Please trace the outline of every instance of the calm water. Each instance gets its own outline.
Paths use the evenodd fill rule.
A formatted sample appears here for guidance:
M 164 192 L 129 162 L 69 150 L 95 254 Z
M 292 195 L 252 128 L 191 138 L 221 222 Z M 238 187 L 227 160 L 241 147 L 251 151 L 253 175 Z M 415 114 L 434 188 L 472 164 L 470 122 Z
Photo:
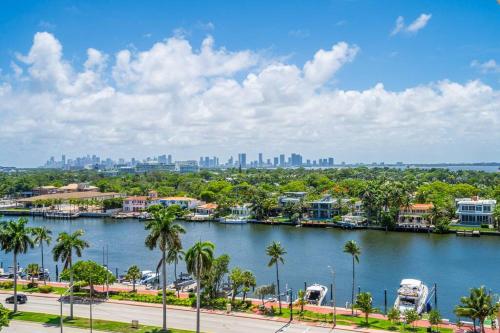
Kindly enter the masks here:
M 350 298 L 351 278 L 351 257 L 342 252 L 344 242 L 351 239 L 356 240 L 362 249 L 360 263 L 356 266 L 357 280 L 356 285 L 372 293 L 376 304 L 383 310 L 383 291 L 387 288 L 389 307 L 393 302 L 401 278 L 421 278 L 430 288 L 433 283 L 438 283 L 438 305 L 443 314 L 450 319 L 455 319 L 451 311 L 461 295 L 465 295 L 470 287 L 484 285 L 496 292 L 500 292 L 500 254 L 500 237 L 486 236 L 478 238 L 458 238 L 454 235 L 436 235 L 401 233 L 388 233 L 377 231 L 346 231 L 335 229 L 318 229 L 255 225 L 223 225 L 215 223 L 182 223 L 188 232 L 183 237 L 184 247 L 188 247 L 198 240 L 209 240 L 215 243 L 217 254 L 228 253 L 231 258 L 231 265 L 251 270 L 256 274 L 258 284 L 266 284 L 274 281 L 275 270 L 267 267 L 268 259 L 265 254 L 265 247 L 273 240 L 280 241 L 287 251 L 285 264 L 280 271 L 282 285 L 288 284 L 295 290 L 302 288 L 305 280 L 309 284 L 317 282 L 330 287 L 331 277 L 328 264 L 336 268 L 338 304 L 342 305 Z M 136 263 L 143 270 L 155 268 L 160 256 L 158 251 L 149 251 L 144 245 L 145 232 L 143 223 L 136 220 L 80 219 L 71 222 L 33 218 L 29 221 L 32 226 L 46 225 L 56 236 L 59 231 L 69 231 L 81 228 L 86 231 L 85 237 L 92 246 L 84 252 L 84 258 L 102 262 L 102 247 L 109 245 L 109 265 L 112 270 L 119 269 L 120 274 L 130 266 Z M 21 265 L 40 261 L 40 249 L 36 248 L 20 258 Z M 46 261 L 51 273 L 55 273 L 55 264 L 47 250 Z M 11 257 L 1 253 L 0 259 L 5 267 L 11 266 Z

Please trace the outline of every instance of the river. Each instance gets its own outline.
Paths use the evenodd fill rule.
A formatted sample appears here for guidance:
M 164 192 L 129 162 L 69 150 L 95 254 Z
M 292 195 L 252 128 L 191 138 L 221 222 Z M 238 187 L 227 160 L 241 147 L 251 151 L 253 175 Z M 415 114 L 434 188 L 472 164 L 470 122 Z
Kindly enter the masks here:
M 355 240 L 361 248 L 360 264 L 356 264 L 356 287 L 372 293 L 375 304 L 382 310 L 384 305 L 384 289 L 388 290 L 388 307 L 394 302 L 396 290 L 402 278 L 416 278 L 422 280 L 431 288 L 435 282 L 438 287 L 438 306 L 445 318 L 456 319 L 452 311 L 461 296 L 468 294 L 468 288 L 484 285 L 496 292 L 500 292 L 500 254 L 500 238 L 493 236 L 483 236 L 479 238 L 459 238 L 453 235 L 418 234 L 375 231 L 348 231 L 337 229 L 296 228 L 287 226 L 248 225 L 226 225 L 215 223 L 180 222 L 188 232 L 182 237 L 185 249 L 198 240 L 210 240 L 216 244 L 216 254 L 228 253 L 231 258 L 231 267 L 237 266 L 253 271 L 257 278 L 258 285 L 272 283 L 275 278 L 275 269 L 267 267 L 268 258 L 264 248 L 274 240 L 280 241 L 286 250 L 285 264 L 280 267 L 280 284 L 292 287 L 294 291 L 303 287 L 305 280 L 308 284 L 320 283 L 330 287 L 332 276 L 327 266 L 335 267 L 337 290 L 337 304 L 342 307 L 350 298 L 352 278 L 352 258 L 343 252 L 343 244 L 350 239 Z M 103 247 L 109 246 L 109 266 L 113 273 L 117 267 L 121 275 L 130 265 L 137 264 L 143 270 L 154 270 L 160 257 L 159 250 L 151 251 L 144 246 L 145 236 L 144 223 L 134 219 L 127 220 L 81 218 L 73 221 L 51 220 L 30 217 L 30 226 L 46 226 L 52 230 L 55 238 L 60 231 L 73 231 L 80 228 L 85 230 L 85 238 L 92 246 L 85 250 L 83 258 L 102 262 Z M 36 247 L 20 257 L 20 263 L 24 268 L 29 262 L 40 262 L 40 249 Z M 55 266 L 49 249 L 46 253 L 46 265 L 54 276 Z M 1 253 L 0 260 L 4 267 L 12 266 L 10 254 Z M 178 271 L 185 270 L 182 263 Z M 169 275 L 171 280 L 173 273 L 170 268 Z

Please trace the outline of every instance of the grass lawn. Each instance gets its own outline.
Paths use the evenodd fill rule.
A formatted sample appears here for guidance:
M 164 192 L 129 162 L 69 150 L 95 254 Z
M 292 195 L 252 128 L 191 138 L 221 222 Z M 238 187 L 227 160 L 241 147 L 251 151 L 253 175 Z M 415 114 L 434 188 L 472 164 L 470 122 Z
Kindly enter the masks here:
M 394 324 L 387 320 L 375 318 L 369 318 L 369 324 L 366 325 L 364 317 L 361 313 L 359 317 L 347 315 L 337 314 L 337 325 L 344 325 L 375 329 L 393 331 L 401 331 L 403 325 Z M 294 310 L 294 319 L 300 319 L 304 321 L 315 321 L 320 322 L 333 323 L 333 317 L 332 313 L 324 314 L 308 311 L 304 311 L 303 317 L 299 317 L 299 310 Z M 427 333 L 427 327 L 417 327 L 413 328 L 407 324 L 404 330 L 419 333 Z M 289 318 L 291 310 L 283 308 L 282 311 L 282 317 Z M 439 332 L 446 333 L 452 333 L 452 329 L 440 328 Z
M 93 329 L 98 330 L 111 332 L 130 333 L 134 332 L 137 333 L 153 333 L 161 331 L 160 327 L 140 325 L 138 329 L 132 328 L 130 323 L 117 322 L 113 321 L 101 320 L 93 319 Z M 19 312 L 15 314 L 11 314 L 11 319 L 16 320 L 34 322 L 49 325 L 59 326 L 60 320 L 60 316 L 48 314 L 29 312 Z M 65 325 L 78 328 L 89 328 L 89 319 L 85 318 L 74 317 L 73 319 L 65 318 L 64 323 Z M 173 329 L 169 329 L 168 333 L 192 333 L 192 331 Z
M 449 226 L 450 230 L 457 231 L 472 231 L 477 230 L 483 232 L 494 232 L 498 230 L 494 229 L 487 228 L 483 228 L 479 226 L 459 226 L 453 225 L 455 226 Z

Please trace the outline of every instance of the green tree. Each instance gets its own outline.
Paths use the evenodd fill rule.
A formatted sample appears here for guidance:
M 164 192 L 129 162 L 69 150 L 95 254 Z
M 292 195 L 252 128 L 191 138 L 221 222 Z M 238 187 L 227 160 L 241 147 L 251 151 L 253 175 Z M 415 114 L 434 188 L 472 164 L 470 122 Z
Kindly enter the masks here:
M 30 236 L 31 232 L 30 228 L 25 226 L 28 222 L 26 218 L 21 218 L 16 221 L 9 221 L 2 224 L 0 231 L 0 242 L 2 249 L 7 253 L 12 252 L 13 256 L 14 282 L 14 308 L 13 312 L 17 313 L 17 292 L 18 266 L 17 259 L 20 254 L 25 254 L 29 248 L 33 248 L 34 244 Z
M 298 304 L 300 307 L 300 312 L 301 316 L 303 316 L 305 301 L 305 291 L 301 289 L 298 292 L 297 306 Z
M 500 232 L 500 201 L 495 207 L 494 211 L 493 212 L 493 216 L 496 222 L 497 231 L 498 229 Z
M 52 232 L 44 226 L 40 227 L 37 227 L 33 228 L 32 232 L 33 238 L 34 243 L 39 245 L 41 250 L 41 263 L 42 275 L 44 282 L 45 285 L 46 283 L 45 273 L 44 258 L 44 243 L 48 246 L 51 242 L 52 238 L 51 236 Z
M 434 309 L 430 311 L 429 314 L 428 320 L 431 326 L 431 331 L 433 328 L 433 326 L 436 326 L 438 331 L 439 331 L 439 325 L 441 324 L 442 320 L 442 319 L 441 315 L 439 311 L 435 309 Z
M 174 264 L 174 279 L 175 288 L 177 292 L 177 296 L 179 297 L 179 289 L 177 283 L 178 278 L 177 277 L 177 266 L 179 262 L 179 261 L 184 259 L 184 251 L 182 250 L 182 246 L 180 242 L 175 244 L 174 245 L 174 246 L 170 248 L 169 249 L 167 253 L 167 262 L 170 264 Z
M 201 279 L 209 272 L 213 262 L 215 245 L 213 243 L 206 241 L 199 241 L 192 246 L 186 253 L 185 259 L 188 272 L 189 273 L 196 277 L 197 283 L 197 296 L 196 303 L 197 311 L 196 328 L 196 332 L 199 333 L 200 331 L 200 305 L 201 283 Z
M 243 283 L 243 271 L 238 267 L 236 267 L 231 270 L 229 277 L 231 282 L 231 289 L 232 293 L 231 298 L 231 302 L 233 305 L 237 294 L 240 292 L 240 288 L 242 287 Z
M 394 325 L 398 325 L 401 316 L 401 312 L 396 308 L 392 308 L 388 311 L 387 316 L 388 320 Z
M 357 295 L 356 300 L 355 307 L 363 312 L 365 316 L 365 324 L 367 325 L 369 324 L 368 319 L 369 315 L 375 311 L 375 308 L 373 307 L 372 300 L 372 295 L 368 292 L 361 292 L 361 293 Z
M 167 275 L 166 271 L 167 257 L 167 253 L 171 248 L 182 247 L 181 244 L 180 234 L 185 233 L 185 229 L 180 225 L 175 223 L 176 213 L 173 208 L 166 208 L 158 207 L 150 211 L 153 217 L 154 218 L 146 223 L 145 228 L 149 233 L 145 239 L 145 243 L 148 248 L 152 250 L 158 247 L 162 253 L 162 257 L 160 262 L 162 269 L 162 292 L 163 314 L 163 323 L 162 327 L 163 331 L 167 332 L 166 315 L 166 287 Z
M 268 295 L 273 295 L 276 293 L 276 289 L 274 284 L 270 284 L 272 285 L 264 285 L 260 286 L 255 289 L 254 294 L 255 296 L 260 298 L 262 303 L 262 306 L 264 306 L 264 298 Z
M 10 316 L 10 311 L 2 305 L 0 303 L 0 332 L 3 327 L 7 327 L 9 326 Z
M 412 325 L 413 328 L 414 321 L 415 322 L 419 319 L 419 315 L 417 311 L 413 309 L 410 309 L 403 312 L 404 322 L 407 325 Z
M 485 319 L 496 314 L 499 309 L 499 304 L 495 302 L 493 296 L 487 292 L 484 286 L 479 287 L 481 288 L 471 288 L 469 296 L 461 297 L 460 304 L 455 307 L 455 314 L 461 317 L 466 317 L 472 319 L 474 323 L 474 332 L 475 330 L 475 321 L 478 319 L 482 333 L 485 333 L 484 324 Z
M 84 249 L 89 247 L 89 243 L 82 239 L 83 234 L 84 236 L 84 231 L 80 229 L 76 231 L 71 234 L 64 232 L 60 233 L 56 241 L 57 242 L 52 251 L 53 253 L 53 257 L 56 262 L 60 260 L 64 263 L 64 269 L 69 269 L 70 293 L 70 318 L 73 318 L 73 306 L 74 298 L 73 287 L 74 283 L 73 274 L 73 251 L 77 257 L 81 257 Z
M 354 305 L 355 283 L 355 262 L 359 263 L 359 257 L 361 253 L 361 251 L 359 247 L 355 241 L 353 240 L 349 240 L 351 241 L 346 242 L 344 246 L 344 252 L 350 254 L 352 257 L 352 293 L 351 304 Z M 354 307 L 352 307 L 351 311 L 353 316 L 354 314 Z
M 243 294 L 242 301 L 245 302 L 247 293 L 253 288 L 256 286 L 256 278 L 252 271 L 247 270 L 243 272 L 242 277 L 242 290 Z
M 229 268 L 230 257 L 226 254 L 222 254 L 222 255 L 214 259 L 209 272 L 204 276 L 204 280 L 202 284 L 205 286 L 205 290 L 210 298 L 214 298 L 218 297 L 221 286 L 223 282 L 224 277 L 229 271 L 228 266 Z
M 132 281 L 133 287 L 133 292 L 136 292 L 136 281 L 140 279 L 141 277 L 141 272 L 138 266 L 137 265 L 133 265 L 127 270 L 126 277 L 129 281 Z
M 29 263 L 26 268 L 26 272 L 29 276 L 31 279 L 31 286 L 34 287 L 35 285 L 34 279 L 39 276 L 40 269 L 38 264 L 34 263 Z
M 96 262 L 90 260 L 88 261 L 79 261 L 74 264 L 71 269 L 65 269 L 61 274 L 61 279 L 67 281 L 71 278 L 71 274 L 75 280 L 79 282 L 80 285 L 89 285 L 91 293 L 93 291 L 95 285 L 102 285 L 106 283 L 113 283 L 116 279 L 114 275 L 105 267 L 96 263 Z
M 284 263 L 284 256 L 287 252 L 285 250 L 281 245 L 280 242 L 273 241 L 266 249 L 266 254 L 270 257 L 270 261 L 268 263 L 268 267 L 275 266 L 276 270 L 277 291 L 279 308 L 279 313 L 282 314 L 282 309 L 280 293 L 279 270 L 279 262 Z

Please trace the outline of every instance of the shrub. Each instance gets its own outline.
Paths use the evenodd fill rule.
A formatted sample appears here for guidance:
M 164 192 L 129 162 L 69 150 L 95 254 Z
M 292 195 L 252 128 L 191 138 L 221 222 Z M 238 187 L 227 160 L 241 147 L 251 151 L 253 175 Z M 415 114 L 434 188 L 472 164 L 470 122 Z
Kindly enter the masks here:
M 171 290 L 166 290 L 166 296 L 169 297 L 175 296 L 175 291 Z M 159 291 L 158 291 L 157 295 L 161 297 L 162 297 L 163 293 L 161 290 Z
M 3 281 L 5 282 L 0 282 L 0 289 L 12 289 L 13 287 L 13 282 L 11 281 Z
M 196 298 L 196 294 L 194 292 L 190 292 L 188 295 L 189 298 Z
M 54 288 L 51 286 L 48 285 L 38 286 L 38 291 L 41 293 L 47 294 L 53 292 Z
M 31 282 L 26 285 L 27 289 L 34 289 L 38 287 L 38 283 L 34 282 L 33 283 Z
M 488 224 L 481 224 L 481 228 L 488 228 L 491 226 Z

